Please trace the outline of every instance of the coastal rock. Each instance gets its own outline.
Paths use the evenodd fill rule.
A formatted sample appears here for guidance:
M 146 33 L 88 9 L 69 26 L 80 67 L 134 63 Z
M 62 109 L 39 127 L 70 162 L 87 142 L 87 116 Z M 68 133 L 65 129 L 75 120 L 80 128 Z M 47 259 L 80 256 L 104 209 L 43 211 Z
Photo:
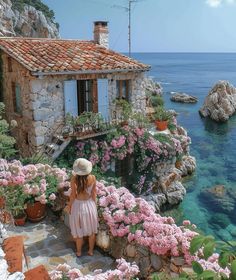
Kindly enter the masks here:
M 176 182 L 172 183 L 168 190 L 167 195 L 166 193 L 168 203 L 171 205 L 176 205 L 183 201 L 184 196 L 186 195 L 186 191 L 184 187 L 181 182 Z
M 44 13 L 29 5 L 22 4 L 22 6 L 14 6 L 10 0 L 0 0 L 0 36 L 10 36 L 8 37 L 17 36 L 27 37 L 48 38 L 58 38 L 59 36 L 58 27 L 56 23 L 51 19 L 47 18 Z
M 178 167 L 178 168 L 181 172 L 181 176 L 185 176 L 190 175 L 195 171 L 196 167 L 196 161 L 195 157 L 191 156 L 187 155 L 189 156 L 183 156 L 182 160 L 179 166 Z
M 236 191 L 232 188 L 227 188 L 223 185 L 218 185 L 209 189 L 207 188 L 202 190 L 200 194 L 200 198 L 203 203 L 209 208 L 214 211 L 217 209 L 218 212 L 222 212 L 233 216 L 235 210 L 236 204 Z
M 160 84 L 156 82 L 152 79 L 149 77 L 150 78 L 145 78 L 142 83 L 142 88 L 143 86 L 144 90 L 150 92 L 151 94 L 162 95 L 163 90 Z
M 199 100 L 196 97 L 189 95 L 185 93 L 171 92 L 172 96 L 171 96 L 170 100 L 174 102 L 187 103 L 195 103 Z
M 218 122 L 224 122 L 228 120 L 230 116 L 231 116 L 235 113 L 236 107 L 236 88 L 228 82 L 226 81 L 219 81 L 212 89 L 209 93 L 205 100 L 203 107 L 199 110 L 200 115 L 203 117 L 209 117 L 214 120 Z

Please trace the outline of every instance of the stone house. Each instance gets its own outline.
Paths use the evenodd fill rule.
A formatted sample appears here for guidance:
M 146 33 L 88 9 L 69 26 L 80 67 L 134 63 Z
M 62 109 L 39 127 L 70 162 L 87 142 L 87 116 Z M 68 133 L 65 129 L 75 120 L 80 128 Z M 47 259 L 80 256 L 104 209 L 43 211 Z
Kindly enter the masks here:
M 114 99 L 123 98 L 131 102 L 135 109 L 139 111 L 145 110 L 146 103 L 144 90 L 142 88 L 142 83 L 145 71 L 149 70 L 149 66 L 123 55 L 108 49 L 108 31 L 107 22 L 94 22 L 94 41 L 30 38 L 0 37 L 1 61 L 0 65 L 1 77 L 1 89 L 0 100 L 6 104 L 6 116 L 8 120 L 15 119 L 18 123 L 18 127 L 13 132 L 18 144 L 18 148 L 23 156 L 29 156 L 38 151 L 46 144 L 46 138 L 54 132 L 59 125 L 63 124 L 67 113 L 76 116 L 85 111 L 101 112 L 104 118 L 111 119 L 114 109 Z

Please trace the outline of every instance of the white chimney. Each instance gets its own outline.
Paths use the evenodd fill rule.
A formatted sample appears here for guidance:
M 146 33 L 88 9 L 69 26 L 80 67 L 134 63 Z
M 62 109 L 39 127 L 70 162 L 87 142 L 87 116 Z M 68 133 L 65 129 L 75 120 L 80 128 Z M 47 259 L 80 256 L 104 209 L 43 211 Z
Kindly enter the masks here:
M 95 21 L 94 24 L 94 39 L 95 43 L 99 44 L 103 46 L 108 49 L 109 47 L 109 37 L 108 22 L 106 21 Z

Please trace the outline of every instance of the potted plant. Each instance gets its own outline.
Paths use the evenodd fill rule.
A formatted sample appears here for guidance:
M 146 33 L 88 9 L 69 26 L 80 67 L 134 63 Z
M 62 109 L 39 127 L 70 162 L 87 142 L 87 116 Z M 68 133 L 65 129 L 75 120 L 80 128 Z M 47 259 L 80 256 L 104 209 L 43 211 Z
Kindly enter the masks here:
M 38 222 L 45 218 L 46 214 L 46 204 L 56 199 L 56 195 L 55 194 L 57 190 L 58 182 L 57 177 L 52 174 L 50 174 L 50 170 L 48 170 L 49 175 L 44 173 L 44 178 L 41 177 L 40 173 L 32 180 L 29 183 L 25 184 L 23 188 L 26 195 L 26 209 L 25 209 L 28 219 L 32 222 Z
M 146 115 L 144 114 L 139 112 L 135 112 L 133 115 L 133 120 L 134 120 L 136 125 L 138 126 L 136 127 L 142 128 L 146 128 L 150 127 L 150 122 Z
M 25 195 L 24 193 L 21 185 L 17 185 L 13 186 L 8 186 L 4 188 L 5 205 L 7 212 L 8 212 L 13 216 L 15 224 L 19 226 L 23 226 L 25 223 L 26 219 L 26 215 L 24 210 L 25 206 Z
M 168 126 L 168 122 L 171 117 L 171 114 L 163 108 L 159 106 L 155 108 L 155 112 L 153 116 L 156 127 L 157 130 L 162 131 L 166 130 Z

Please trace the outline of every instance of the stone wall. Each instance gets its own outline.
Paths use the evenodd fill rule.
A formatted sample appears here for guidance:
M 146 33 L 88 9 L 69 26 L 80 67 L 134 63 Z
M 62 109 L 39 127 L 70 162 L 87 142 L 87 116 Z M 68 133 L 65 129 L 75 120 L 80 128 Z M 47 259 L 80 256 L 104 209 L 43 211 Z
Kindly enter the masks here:
M 108 75 L 108 90 L 109 100 L 110 116 L 113 116 L 116 109 L 114 102 L 116 98 L 117 93 L 116 86 L 116 81 L 119 80 L 131 80 L 131 92 L 130 101 L 135 111 L 140 112 L 145 112 L 146 106 L 146 98 L 145 91 L 143 83 L 144 77 L 145 79 L 145 75 L 142 71 L 141 73 L 128 73 Z
M 12 131 L 14 137 L 17 139 L 17 148 L 20 149 L 23 155 L 28 155 L 30 151 L 29 149 L 28 142 L 34 130 L 33 125 L 33 117 L 32 112 L 30 109 L 31 104 L 30 95 L 30 87 L 29 85 L 31 78 L 29 71 L 25 68 L 20 65 L 19 63 L 12 59 L 11 61 L 12 67 L 11 73 L 8 68 L 8 55 L 2 53 L 2 58 L 3 66 L 2 64 L 3 76 L 3 100 L 6 106 L 6 117 L 8 121 L 15 119 L 19 125 Z M 18 83 L 21 89 L 22 110 L 22 114 L 14 113 L 13 96 L 13 85 L 14 81 Z
M 136 111 L 143 111 L 146 104 L 141 85 L 143 77 L 143 73 L 133 73 L 111 74 L 107 75 L 103 74 L 95 75 L 56 75 L 37 77 L 32 75 L 27 69 L 23 67 L 15 60 L 10 58 L 12 65 L 12 71 L 9 73 L 8 64 L 9 55 L 2 53 L 3 66 L 4 102 L 6 105 L 6 114 L 8 120 L 15 119 L 18 123 L 18 127 L 14 129 L 13 134 L 17 141 L 18 147 L 22 156 L 29 156 L 41 149 L 42 145 L 49 141 L 55 131 L 59 126 L 64 124 L 65 111 L 64 110 L 64 81 L 70 80 L 91 79 L 108 79 L 108 88 L 110 115 L 112 117 L 115 110 L 113 101 L 116 97 L 116 80 L 124 79 L 128 79 L 132 80 L 132 90 L 131 101 Z M 21 115 L 14 112 L 13 104 L 12 85 L 13 82 L 17 82 L 21 88 L 22 110 Z
M 96 245 L 101 249 L 116 259 L 123 258 L 130 262 L 135 262 L 139 266 L 140 272 L 139 278 L 146 279 L 153 273 L 163 271 L 169 274 L 173 277 L 178 276 L 181 272 L 186 270 L 190 271 L 192 269 L 185 262 L 184 258 L 180 257 L 160 256 L 152 253 L 148 248 L 135 243 L 136 242 L 129 242 L 126 237 L 114 237 L 110 234 L 108 229 L 105 224 L 101 224 L 96 238 Z

